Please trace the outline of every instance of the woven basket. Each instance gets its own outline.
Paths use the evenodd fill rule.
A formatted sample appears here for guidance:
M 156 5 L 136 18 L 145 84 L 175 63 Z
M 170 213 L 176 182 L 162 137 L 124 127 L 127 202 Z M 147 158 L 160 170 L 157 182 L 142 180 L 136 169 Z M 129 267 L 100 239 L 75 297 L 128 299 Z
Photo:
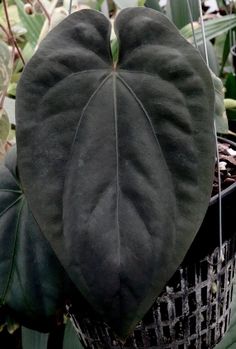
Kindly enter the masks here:
M 97 349 L 112 348 L 134 348 L 145 349 L 150 348 L 155 349 L 159 348 L 168 349 L 206 349 L 213 348 L 220 340 L 228 327 L 230 319 L 230 307 L 232 299 L 234 271 L 235 271 L 235 239 L 231 239 L 223 243 L 224 258 L 221 262 L 219 248 L 216 248 L 212 254 L 206 257 L 199 262 L 188 267 L 179 268 L 161 296 L 157 298 L 154 304 L 143 319 L 137 326 L 133 334 L 129 337 L 123 346 L 112 332 L 110 328 L 103 323 L 91 318 L 77 318 L 81 330 L 83 334 L 83 343 L 89 348 Z

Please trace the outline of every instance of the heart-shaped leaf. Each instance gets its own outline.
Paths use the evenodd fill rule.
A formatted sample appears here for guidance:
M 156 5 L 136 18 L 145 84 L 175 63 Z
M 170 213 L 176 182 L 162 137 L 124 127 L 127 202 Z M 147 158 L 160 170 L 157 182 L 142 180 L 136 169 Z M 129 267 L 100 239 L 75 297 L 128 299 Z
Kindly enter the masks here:
M 149 308 L 155 298 L 181 262 L 201 223 L 208 205 L 212 186 L 215 146 L 213 130 L 214 92 L 209 72 L 198 52 L 181 36 L 171 22 L 162 14 L 146 8 L 132 8 L 121 11 L 115 25 L 119 43 L 119 59 L 117 65 L 113 64 L 110 51 L 110 23 L 103 15 L 95 11 L 87 10 L 72 14 L 54 29 L 43 42 L 23 73 L 17 92 L 17 135 L 20 174 L 25 192 L 37 221 L 75 284 L 87 299 L 120 336 L 125 337 Z
M 0 276 L 0 306 L 7 305 L 14 311 L 21 322 L 35 329 L 43 331 L 49 329 L 55 318 L 56 311 L 63 305 L 63 299 L 65 287 L 69 283 L 66 279 L 64 271 L 47 241 L 41 232 L 29 208 L 19 183 L 16 171 L 16 150 L 14 147 L 6 157 L 5 163 L 0 165 Z

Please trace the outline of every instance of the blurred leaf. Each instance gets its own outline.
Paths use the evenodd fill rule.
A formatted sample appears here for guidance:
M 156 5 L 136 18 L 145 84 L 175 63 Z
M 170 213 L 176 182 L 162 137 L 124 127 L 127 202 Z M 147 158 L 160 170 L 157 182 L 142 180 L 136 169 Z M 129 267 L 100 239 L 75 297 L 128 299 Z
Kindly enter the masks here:
M 206 40 L 210 40 L 236 27 L 236 15 L 234 14 L 232 15 L 228 15 L 223 17 L 210 20 L 206 21 L 205 24 L 205 30 Z M 193 36 L 190 24 L 189 24 L 180 30 L 181 34 L 187 39 L 193 42 Z M 198 46 L 199 45 L 203 42 L 201 26 L 197 23 L 194 24 L 195 28 L 195 35 Z
M 234 74 L 230 73 L 229 73 L 226 80 L 225 85 L 225 90 L 226 88 L 225 94 L 225 96 L 228 100 L 228 98 L 232 99 L 236 99 L 236 77 Z M 232 109 L 227 109 L 227 115 L 229 120 L 236 120 L 236 110 Z
M 3 145 L 6 142 L 10 131 L 10 124 L 8 116 L 6 110 L 2 109 L 0 109 L 0 139 Z
M 114 3 L 121 9 L 129 7 L 137 7 L 139 5 L 139 1 L 137 0 L 114 0 Z
M 24 2 L 20 0 L 15 0 L 18 10 L 20 19 L 21 19 L 23 25 L 27 31 L 26 36 L 27 39 L 33 48 L 37 45 L 37 43 L 43 24 L 45 19 L 43 15 L 38 14 L 28 15 L 24 10 Z
M 96 5 L 98 1 L 96 0 L 77 0 L 77 4 L 86 5 L 90 7 L 95 9 L 96 7 Z M 100 3 L 98 4 L 103 5 L 101 4 L 105 1 L 103 0 L 98 2 Z
M 21 49 L 21 52 L 26 63 L 27 63 L 32 56 L 34 52 L 34 50 L 29 42 L 26 42 L 25 46 L 24 47 L 22 51 Z M 23 68 L 23 64 L 21 59 L 19 58 L 17 61 L 17 62 L 14 69 L 13 75 L 20 72 Z M 18 78 L 17 82 L 19 80 Z
M 87 6 L 92 9 L 94 9 L 101 10 L 101 6 L 105 0 L 72 0 L 72 12 L 76 11 L 79 4 L 79 6 L 83 5 Z M 63 6 L 66 11 L 70 10 L 69 9 L 70 4 L 70 0 L 63 0 Z
M 236 76 L 234 75 L 235 74 L 229 73 L 226 80 L 225 85 L 226 90 L 225 95 L 226 98 L 229 98 L 236 99 Z
M 160 12 L 162 12 L 159 2 L 159 0 L 146 0 L 145 5 L 146 7 L 156 10 Z
M 208 59 L 210 68 L 216 76 L 219 76 L 219 65 L 215 49 L 211 41 L 207 40 L 206 42 Z M 205 54 L 204 45 L 202 44 L 201 43 L 198 47 L 198 49 L 201 55 L 206 62 Z
M 27 30 L 25 28 L 18 24 L 12 26 L 11 27 L 14 37 L 19 38 L 21 36 L 26 34 L 27 32 Z
M 15 99 L 9 98 L 10 97 L 5 97 L 4 102 L 4 108 L 6 111 L 8 115 L 10 123 L 13 124 L 15 124 Z
M 49 334 L 47 333 L 42 333 L 35 331 L 32 330 L 25 327 L 22 327 L 22 349 L 47 349 Z M 70 349 L 69 347 L 66 349 Z
M 95 9 L 100 11 L 101 9 L 101 7 L 103 3 L 105 0 L 97 0 L 96 3 L 96 8 Z
M 144 6 L 145 2 L 145 0 L 139 0 L 138 2 L 138 6 Z
M 84 349 L 74 328 L 71 322 L 71 321 L 68 320 L 66 325 L 65 330 L 63 344 L 63 349 Z M 25 349 L 24 347 L 23 349 Z
M 232 109 L 236 108 L 236 100 L 234 99 L 226 99 L 224 100 L 225 108 L 228 109 Z
M 10 316 L 8 316 L 7 319 L 7 330 L 9 334 L 13 334 L 17 329 L 19 329 L 20 326 L 18 322 L 14 321 L 16 320 Z
M 8 136 L 8 140 L 6 140 L 12 144 L 12 145 L 16 143 L 16 131 L 13 129 L 11 129 Z
M 50 27 L 48 21 L 45 22 L 41 31 L 40 36 L 38 42 L 38 44 L 48 35 L 49 31 L 50 31 L 64 19 L 68 16 L 68 13 L 64 6 L 62 6 L 55 8 L 53 11 L 51 18 Z M 68 6 L 69 8 L 69 4 L 68 2 Z
M 1 104 L 3 100 L 6 93 L 7 87 L 10 80 L 12 68 L 12 60 L 10 51 L 8 47 L 5 43 L 0 41 L 0 107 L 1 109 Z
M 12 26 L 16 25 L 20 23 L 20 19 L 18 13 L 17 7 L 15 4 L 13 5 L 8 6 L 8 14 L 10 22 Z M 0 23 L 4 25 L 4 27 L 7 27 L 6 19 L 5 14 L 2 7 L 2 11 L 0 11 Z
M 7 94 L 14 97 L 16 96 L 16 91 L 17 83 L 13 82 L 14 83 L 10 83 L 7 90 Z
M 228 32 L 225 39 L 224 44 L 222 55 L 221 66 L 221 75 L 223 71 L 223 70 L 229 55 L 230 51 L 230 31 L 228 31 Z
M 218 78 L 212 71 L 212 78 L 214 86 L 215 94 L 215 119 L 217 132 L 223 134 L 227 134 L 229 129 L 228 126 L 228 121 L 225 109 L 224 102 L 224 87 L 222 82 L 220 78 Z
M 179 1 L 173 0 L 167 0 L 166 13 L 167 15 L 172 21 L 179 29 L 183 28 L 186 24 L 190 23 L 191 19 L 186 0 L 177 0 Z M 198 1 L 194 0 L 189 0 L 190 5 L 191 9 L 192 17 L 194 21 L 197 21 L 200 15 L 198 3 Z
M 115 40 L 112 40 L 111 45 L 111 50 L 114 63 L 115 62 L 117 62 L 118 61 L 119 47 L 117 39 L 113 39 Z

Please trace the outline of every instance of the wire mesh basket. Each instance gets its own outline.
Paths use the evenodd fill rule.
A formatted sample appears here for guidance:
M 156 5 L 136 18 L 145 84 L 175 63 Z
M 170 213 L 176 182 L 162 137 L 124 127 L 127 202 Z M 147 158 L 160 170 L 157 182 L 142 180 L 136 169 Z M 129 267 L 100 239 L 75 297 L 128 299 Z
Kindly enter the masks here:
M 128 338 L 124 344 L 120 342 L 109 327 L 100 320 L 94 314 L 86 315 L 76 310 L 76 320 L 84 347 L 95 349 L 129 349 L 133 348 L 146 349 L 212 349 L 222 338 L 228 327 L 230 320 L 236 257 L 236 230 L 235 221 L 236 183 L 222 192 L 223 245 L 220 254 L 218 229 L 218 211 L 217 196 L 212 198 L 206 216 L 198 233 L 184 260 L 153 305 L 142 320 L 136 327 L 134 331 Z
M 220 257 L 220 249 L 216 248 L 213 253 L 200 261 L 188 267 L 180 267 L 166 287 L 161 296 L 156 299 L 155 303 L 135 329 L 131 336 L 123 344 L 115 337 L 110 328 L 103 323 L 91 318 L 77 318 L 83 337 L 84 346 L 95 349 L 108 348 L 134 348 L 145 349 L 149 348 L 178 349 L 206 349 L 213 348 L 220 340 L 228 327 L 230 319 L 230 305 L 232 300 L 233 284 L 233 280 L 235 272 L 235 239 L 231 239 L 223 243 L 223 261 Z

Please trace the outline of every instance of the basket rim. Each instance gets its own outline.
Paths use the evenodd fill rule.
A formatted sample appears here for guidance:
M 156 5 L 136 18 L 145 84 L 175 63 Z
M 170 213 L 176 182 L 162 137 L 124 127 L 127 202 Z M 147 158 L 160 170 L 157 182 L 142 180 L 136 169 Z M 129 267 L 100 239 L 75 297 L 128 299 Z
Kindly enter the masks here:
M 225 197 L 236 189 L 236 182 L 235 182 L 221 192 L 221 196 L 223 200 Z M 217 137 L 218 140 L 223 141 L 230 144 L 231 145 L 236 149 L 236 143 L 223 137 Z M 214 204 L 218 201 L 219 197 L 219 194 L 215 194 L 217 195 L 212 196 L 210 200 L 209 205 L 210 206 Z

